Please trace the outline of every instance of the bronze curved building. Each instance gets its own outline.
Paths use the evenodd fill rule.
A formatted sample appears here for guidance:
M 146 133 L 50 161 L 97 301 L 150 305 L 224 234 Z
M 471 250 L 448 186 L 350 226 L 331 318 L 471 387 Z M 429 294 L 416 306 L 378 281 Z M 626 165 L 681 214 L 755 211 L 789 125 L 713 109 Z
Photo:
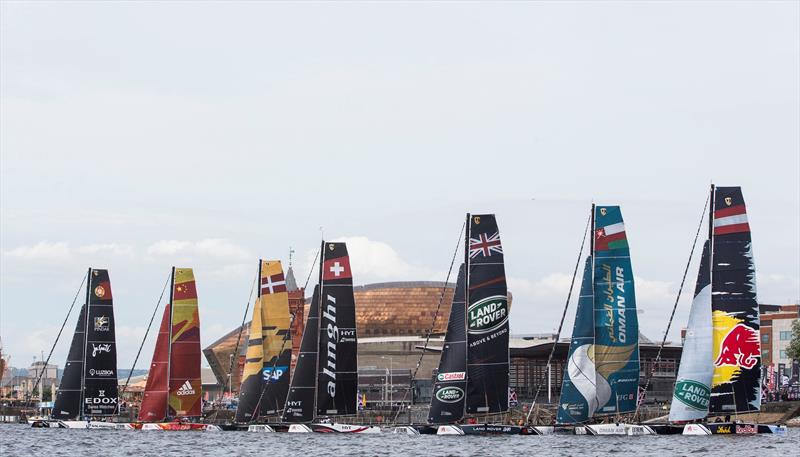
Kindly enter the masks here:
M 454 284 L 428 281 L 378 283 L 353 287 L 356 306 L 356 322 L 358 335 L 361 340 L 359 344 L 359 356 L 361 356 L 363 343 L 375 337 L 394 337 L 425 336 L 431 327 L 438 308 L 438 315 L 433 329 L 434 333 L 443 334 L 446 328 L 454 291 Z M 220 383 L 224 385 L 227 380 L 229 367 L 239 334 L 239 328 L 236 328 L 206 348 L 204 352 L 209 363 Z M 238 359 L 244 356 L 244 344 L 239 344 L 239 355 L 234 366 L 232 381 L 233 390 L 237 390 L 240 382 L 241 364 Z M 249 322 L 241 332 L 241 342 L 247 341 Z M 310 298 L 307 297 L 305 317 Z

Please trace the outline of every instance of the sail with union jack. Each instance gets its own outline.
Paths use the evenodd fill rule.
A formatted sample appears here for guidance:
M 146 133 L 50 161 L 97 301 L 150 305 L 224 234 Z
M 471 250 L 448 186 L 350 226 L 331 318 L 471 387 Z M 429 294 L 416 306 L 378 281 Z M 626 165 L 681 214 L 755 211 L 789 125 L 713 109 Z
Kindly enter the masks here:
M 503 254 L 502 246 L 498 230 L 492 234 L 486 233 L 479 233 L 476 238 L 470 237 L 469 240 L 469 257 L 473 259 L 479 256 L 485 257 L 489 257 L 495 254 Z

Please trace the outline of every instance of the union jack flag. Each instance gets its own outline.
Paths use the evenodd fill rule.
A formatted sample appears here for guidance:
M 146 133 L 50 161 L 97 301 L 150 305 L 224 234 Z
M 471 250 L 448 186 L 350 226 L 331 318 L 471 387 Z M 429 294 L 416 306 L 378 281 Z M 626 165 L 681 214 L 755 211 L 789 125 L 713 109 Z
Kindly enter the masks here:
M 479 234 L 477 238 L 470 238 L 470 249 L 469 253 L 471 259 L 481 255 L 488 258 L 493 253 L 503 254 L 503 252 L 499 232 L 496 232 L 488 237 L 486 233 Z

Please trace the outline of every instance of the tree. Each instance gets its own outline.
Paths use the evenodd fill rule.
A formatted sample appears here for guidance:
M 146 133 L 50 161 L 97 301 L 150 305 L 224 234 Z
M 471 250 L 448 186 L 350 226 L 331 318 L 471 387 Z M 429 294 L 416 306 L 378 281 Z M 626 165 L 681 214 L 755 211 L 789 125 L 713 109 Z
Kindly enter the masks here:
M 786 351 L 789 358 L 797 360 L 800 360 L 800 319 L 795 319 L 792 324 L 792 338 L 788 347 Z

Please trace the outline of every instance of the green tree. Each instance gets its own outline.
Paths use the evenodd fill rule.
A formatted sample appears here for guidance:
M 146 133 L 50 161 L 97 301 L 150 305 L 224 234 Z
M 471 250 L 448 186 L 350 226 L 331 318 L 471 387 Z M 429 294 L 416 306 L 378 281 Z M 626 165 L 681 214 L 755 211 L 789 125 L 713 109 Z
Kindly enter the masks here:
M 43 390 L 42 401 L 44 402 L 48 402 L 52 400 L 52 393 L 51 389 L 45 389 Z
M 792 325 L 792 338 L 786 352 L 791 359 L 800 360 L 800 319 L 795 319 Z

